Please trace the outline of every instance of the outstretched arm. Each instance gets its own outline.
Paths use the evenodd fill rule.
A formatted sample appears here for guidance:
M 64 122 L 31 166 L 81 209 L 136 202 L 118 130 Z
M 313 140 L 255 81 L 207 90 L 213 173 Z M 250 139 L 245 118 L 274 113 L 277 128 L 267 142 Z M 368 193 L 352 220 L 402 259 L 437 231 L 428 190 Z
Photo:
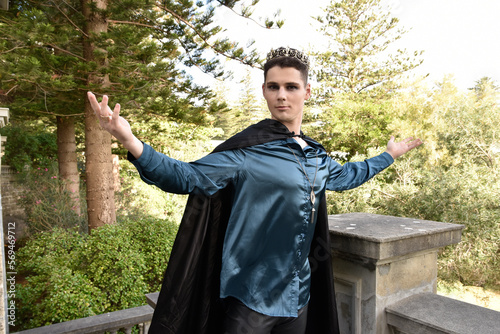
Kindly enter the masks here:
M 391 137 L 387 145 L 387 147 L 386 152 L 390 154 L 393 158 L 394 159 L 396 159 L 411 150 L 421 145 L 422 141 L 419 139 L 414 139 L 411 137 L 405 139 L 400 142 L 395 142 L 394 140 L 394 136 L 391 136 Z
M 117 103 L 112 111 L 108 105 L 108 97 L 104 95 L 100 104 L 93 93 L 88 92 L 88 96 L 92 109 L 98 118 L 101 127 L 112 135 L 137 159 L 142 155 L 143 149 L 143 143 L 133 135 L 129 123 L 124 118 L 119 115 L 120 109 L 120 105 Z

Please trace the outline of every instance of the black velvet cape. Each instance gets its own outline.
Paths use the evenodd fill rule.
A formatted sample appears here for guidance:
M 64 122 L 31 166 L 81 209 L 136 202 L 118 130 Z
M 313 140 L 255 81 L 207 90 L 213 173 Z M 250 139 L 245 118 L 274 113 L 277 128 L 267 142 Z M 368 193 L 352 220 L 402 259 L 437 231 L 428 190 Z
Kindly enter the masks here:
M 233 190 L 231 185 L 210 196 L 190 195 L 186 207 L 172 251 L 149 331 L 150 334 L 223 334 L 224 309 L 219 297 L 222 250 L 225 233 L 233 201 Z M 324 195 L 320 203 L 317 222 L 309 256 L 311 271 L 311 287 L 308 314 L 307 334 L 335 334 L 339 333 L 331 259 L 330 244 L 326 202 Z M 252 126 L 229 139 L 217 147 L 214 152 L 241 148 L 296 136 L 278 121 L 267 119 Z

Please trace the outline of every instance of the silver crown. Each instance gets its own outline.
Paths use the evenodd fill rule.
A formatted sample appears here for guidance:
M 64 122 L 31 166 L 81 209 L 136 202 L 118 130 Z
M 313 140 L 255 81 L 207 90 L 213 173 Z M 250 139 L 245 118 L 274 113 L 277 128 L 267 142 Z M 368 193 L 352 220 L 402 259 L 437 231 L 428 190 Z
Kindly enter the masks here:
M 303 53 L 302 52 L 292 48 L 286 47 L 281 47 L 277 49 L 271 49 L 271 50 L 267 55 L 267 61 L 269 61 L 275 58 L 280 57 L 290 57 L 294 58 L 298 60 L 309 68 L 309 60 L 307 56 Z

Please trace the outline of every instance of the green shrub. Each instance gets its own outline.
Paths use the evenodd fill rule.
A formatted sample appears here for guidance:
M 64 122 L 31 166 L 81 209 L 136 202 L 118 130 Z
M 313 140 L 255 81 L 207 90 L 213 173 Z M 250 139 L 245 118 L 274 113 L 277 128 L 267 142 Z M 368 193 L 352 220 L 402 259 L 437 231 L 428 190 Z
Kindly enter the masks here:
M 93 285 L 89 278 L 80 272 L 72 270 L 68 268 L 62 267 L 45 275 L 28 277 L 27 282 L 18 286 L 17 296 L 18 304 L 18 309 L 16 315 L 16 323 L 15 330 L 19 330 L 38 327 L 83 317 L 104 313 L 105 297 L 103 293 Z
M 73 198 L 69 192 L 64 188 L 64 181 L 59 178 L 58 167 L 56 162 L 53 161 L 43 166 L 35 168 L 31 168 L 20 174 L 20 183 L 23 190 L 19 202 L 24 209 L 27 216 L 27 231 L 28 235 L 38 232 L 49 230 L 56 227 L 76 229 L 83 232 L 87 230 L 86 216 L 84 213 L 78 214 L 74 212 L 74 205 Z M 84 200 L 80 201 L 81 212 L 86 212 L 86 204 Z M 79 198 L 84 198 L 83 195 Z
M 103 295 L 93 284 L 81 269 L 81 265 L 84 254 L 85 237 L 73 231 L 56 228 L 52 231 L 38 234 L 36 238 L 29 240 L 25 246 L 18 251 L 19 274 L 26 275 L 26 282 L 18 285 L 16 300 L 18 311 L 16 315 L 16 331 L 19 324 L 24 329 L 42 326 L 71 319 L 103 313 Z
M 86 274 L 90 277 L 95 286 L 106 295 L 106 304 L 104 305 L 107 312 L 142 305 L 144 301 L 144 293 L 148 291 L 144 280 L 145 264 L 144 256 L 141 251 L 132 240 L 134 235 L 129 230 L 118 225 L 110 225 L 92 231 L 90 236 L 87 240 L 86 245 L 83 267 Z
M 138 306 L 145 304 L 145 293 L 159 291 L 177 229 L 177 225 L 169 221 L 154 219 L 144 219 L 136 221 L 127 220 L 117 224 L 104 226 L 93 231 L 89 234 L 80 234 L 74 231 L 58 228 L 40 233 L 28 240 L 18 252 L 19 274 L 25 277 L 25 281 L 18 285 L 16 300 L 18 307 L 15 330 L 22 330 Z
M 143 273 L 144 280 L 148 287 L 149 291 L 159 291 L 168 261 L 178 227 L 178 225 L 166 220 L 150 219 L 133 220 L 124 221 L 122 224 L 134 237 L 132 239 L 136 248 L 142 253 L 145 263 L 145 269 Z
M 29 129 L 28 127 L 18 126 L 9 124 L 1 129 L 1 134 L 8 137 L 5 148 L 5 154 L 3 163 L 9 165 L 21 173 L 25 167 L 32 168 L 36 168 L 41 166 L 45 166 L 56 159 L 57 155 L 56 133 L 40 130 Z

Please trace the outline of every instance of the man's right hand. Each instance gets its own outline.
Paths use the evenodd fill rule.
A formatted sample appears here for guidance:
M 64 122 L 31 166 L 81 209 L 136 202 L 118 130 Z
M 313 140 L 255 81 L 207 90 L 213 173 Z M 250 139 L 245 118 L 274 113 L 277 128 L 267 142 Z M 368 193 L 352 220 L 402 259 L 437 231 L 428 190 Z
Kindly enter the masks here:
M 108 98 L 105 94 L 99 104 L 96 97 L 93 93 L 88 92 L 88 96 L 91 106 L 99 121 L 101 127 L 115 137 L 135 158 L 139 158 L 142 154 L 143 148 L 143 143 L 136 138 L 132 133 L 130 125 L 124 118 L 119 115 L 120 109 L 120 105 L 116 103 L 113 112 L 108 105 Z

